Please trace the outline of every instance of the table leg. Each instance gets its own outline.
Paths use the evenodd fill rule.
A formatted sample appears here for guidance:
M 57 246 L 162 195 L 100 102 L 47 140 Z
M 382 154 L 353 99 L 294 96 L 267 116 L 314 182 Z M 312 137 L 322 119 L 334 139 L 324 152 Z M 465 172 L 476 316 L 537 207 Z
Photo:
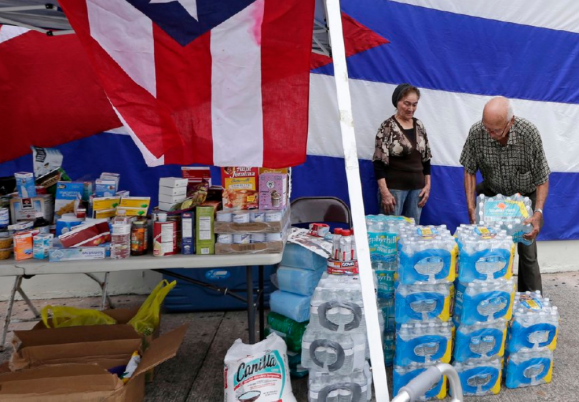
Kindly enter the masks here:
M 259 316 L 259 339 L 263 341 L 265 333 L 264 310 L 264 266 L 260 264 L 259 269 L 259 298 L 258 302 Z
M 253 291 L 253 283 L 252 266 L 246 266 L 246 277 L 247 299 L 248 323 L 249 341 L 250 345 L 255 343 L 255 305 Z
M 20 287 L 22 280 L 22 276 L 17 276 L 15 279 L 14 285 L 12 289 L 8 303 L 6 314 L 2 336 L 0 346 L 0 351 L 4 350 L 4 345 L 6 341 L 7 334 L 11 321 L 11 317 L 13 306 L 15 299 L 15 295 L 17 291 Z

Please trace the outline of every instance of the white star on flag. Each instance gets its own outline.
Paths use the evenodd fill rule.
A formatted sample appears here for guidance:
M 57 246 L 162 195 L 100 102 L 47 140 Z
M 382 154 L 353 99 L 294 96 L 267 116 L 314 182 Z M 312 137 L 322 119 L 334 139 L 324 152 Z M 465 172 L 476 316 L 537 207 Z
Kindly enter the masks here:
M 198 21 L 197 8 L 197 0 L 150 0 L 149 4 L 154 4 L 169 3 L 175 1 L 177 1 L 194 19 Z

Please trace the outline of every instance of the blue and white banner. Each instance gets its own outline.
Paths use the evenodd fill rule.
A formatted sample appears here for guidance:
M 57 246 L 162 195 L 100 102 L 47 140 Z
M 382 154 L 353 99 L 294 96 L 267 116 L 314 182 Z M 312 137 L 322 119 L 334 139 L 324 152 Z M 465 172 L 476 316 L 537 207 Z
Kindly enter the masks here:
M 501 95 L 511 98 L 516 115 L 528 119 L 539 128 L 551 170 L 550 191 L 545 210 L 545 226 L 540 235 L 541 240 L 579 239 L 579 79 L 579 3 L 569 0 L 550 2 L 539 0 L 409 0 L 399 1 L 377 0 L 342 0 L 343 12 L 390 42 L 351 56 L 347 59 L 366 213 L 377 213 L 376 185 L 371 162 L 376 132 L 381 122 L 393 114 L 391 95 L 397 83 L 408 82 L 419 87 L 422 94 L 415 116 L 422 120 L 428 132 L 433 157 L 431 197 L 423 212 L 422 224 L 447 224 L 451 229 L 468 220 L 463 185 L 463 170 L 459 163 L 459 157 L 470 126 L 481 118 L 483 106 L 492 96 Z M 308 155 L 305 165 L 294 168 L 292 198 L 309 195 L 333 195 L 348 201 L 347 187 L 332 64 L 311 71 Z M 105 133 L 62 145 L 65 168 L 73 179 L 96 177 L 103 171 L 121 172 L 121 188 L 156 197 L 159 176 L 180 175 L 179 166 L 171 165 L 148 168 L 129 136 Z M 0 176 L 31 170 L 31 156 L 26 156 L 0 166 Z

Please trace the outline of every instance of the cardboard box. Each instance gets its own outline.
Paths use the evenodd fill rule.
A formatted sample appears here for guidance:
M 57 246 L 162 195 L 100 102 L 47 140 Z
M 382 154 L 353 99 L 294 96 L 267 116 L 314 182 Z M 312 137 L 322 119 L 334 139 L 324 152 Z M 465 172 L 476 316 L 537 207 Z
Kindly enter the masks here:
M 222 184 L 224 188 L 223 195 L 223 209 L 238 209 L 236 210 L 254 209 L 258 208 L 258 168 L 236 167 L 224 167 L 222 170 Z
M 35 182 L 33 173 L 29 172 L 18 172 L 14 174 L 16 181 L 19 197 L 24 198 L 22 199 L 28 198 L 32 198 L 37 196 Z
M 187 197 L 186 194 L 178 195 L 173 195 L 159 194 L 159 203 L 163 203 L 174 204 L 183 202 Z
M 214 211 L 213 207 L 200 207 L 196 207 L 195 218 L 195 251 L 197 255 L 208 255 L 215 254 L 214 216 Z
M 36 197 L 27 199 L 15 198 L 10 198 L 10 211 L 12 224 L 21 221 L 35 220 L 36 214 L 38 213 L 42 213 L 43 217 L 51 223 L 53 219 L 53 199 L 51 195 L 41 195 Z
M 159 185 L 159 187 L 187 187 L 188 181 L 187 179 L 175 177 L 163 177 L 165 178 L 160 178 Z
M 148 209 L 148 208 L 150 204 L 150 197 L 124 197 L 122 198 L 121 198 L 119 206 L 123 207 L 138 208 Z
M 287 205 L 287 175 L 278 173 L 264 173 L 259 176 L 259 208 L 263 210 L 283 210 Z
M 208 182 L 209 186 L 213 185 L 212 184 L 211 176 L 211 172 L 209 167 L 192 167 L 184 166 L 181 168 L 182 172 L 182 177 L 188 179 L 189 183 L 193 184 L 200 183 L 204 181 Z
M 72 231 L 63 234 L 58 237 L 64 248 L 72 247 L 91 246 L 97 246 L 106 242 L 110 242 L 111 238 L 110 232 L 110 228 L 107 222 L 97 222 L 93 223 L 87 223 L 74 227 Z
M 91 202 L 93 211 L 98 211 L 112 209 L 116 208 L 120 203 L 120 197 L 117 196 L 113 197 L 96 197 L 92 198 Z
M 111 197 L 115 195 L 117 191 L 117 181 L 112 180 L 95 179 L 95 186 L 94 195 L 97 197 Z
M 128 363 L 130 357 L 129 350 L 143 349 L 141 338 L 130 325 L 107 325 L 101 326 L 48 329 L 40 329 L 15 333 L 15 341 L 23 341 L 14 352 L 11 364 L 22 364 L 31 368 L 20 371 L 0 374 L 0 400 L 26 402 L 86 401 L 137 402 L 143 400 L 145 391 L 145 373 L 163 362 L 175 356 L 187 329 L 186 325 L 161 336 L 153 341 L 142 355 L 141 362 L 130 380 L 125 384 L 114 374 L 109 373 L 107 369 Z
M 175 205 L 179 204 L 177 203 L 171 203 L 159 202 L 159 204 L 158 206 L 161 211 L 171 211 Z
M 33 157 L 34 175 L 38 178 L 48 174 L 56 170 L 62 166 L 63 156 L 61 152 L 57 149 L 51 148 L 44 148 L 33 146 L 31 146 Z
M 162 186 L 160 187 L 159 188 L 159 196 L 163 195 L 174 196 L 182 196 L 186 197 L 187 192 L 187 188 L 185 187 L 166 187 Z
M 110 244 L 91 247 L 76 247 L 64 248 L 61 246 L 54 246 L 48 249 L 48 256 L 49 262 L 73 261 L 82 260 L 87 260 L 104 259 L 110 256 Z
M 63 181 L 57 183 L 56 187 L 55 204 L 54 210 L 55 214 L 55 220 L 66 213 L 73 213 L 75 209 L 75 204 L 78 205 L 81 201 L 84 190 L 84 182 L 61 182 Z
M 181 231 L 182 235 L 181 244 L 181 253 L 185 255 L 190 255 L 195 253 L 194 228 L 194 224 L 195 220 L 193 212 L 183 212 L 181 215 Z
M 119 211 L 121 211 L 121 210 L 125 212 L 125 216 L 129 217 L 134 216 L 138 216 L 136 217 L 142 216 L 146 217 L 148 212 L 148 208 L 140 208 L 130 207 L 118 206 L 116 209 L 116 215 L 119 215 Z

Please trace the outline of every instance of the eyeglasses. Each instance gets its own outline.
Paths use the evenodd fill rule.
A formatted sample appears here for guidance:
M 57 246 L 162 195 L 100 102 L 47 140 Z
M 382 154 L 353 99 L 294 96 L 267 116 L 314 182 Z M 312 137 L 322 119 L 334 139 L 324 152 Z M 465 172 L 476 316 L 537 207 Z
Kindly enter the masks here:
M 498 136 L 499 138 L 503 136 L 508 126 L 511 122 L 511 120 L 508 120 L 504 128 L 501 130 L 499 135 Z M 483 123 L 483 128 L 487 133 L 496 135 L 498 132 L 498 130 L 489 130 Z

